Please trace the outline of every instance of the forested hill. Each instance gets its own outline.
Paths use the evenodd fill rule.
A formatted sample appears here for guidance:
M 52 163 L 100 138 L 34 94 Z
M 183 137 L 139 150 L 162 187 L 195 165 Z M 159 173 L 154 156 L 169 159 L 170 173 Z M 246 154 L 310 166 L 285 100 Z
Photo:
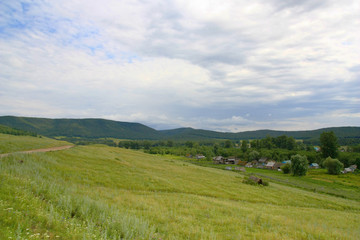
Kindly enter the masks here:
M 228 139 L 232 140 L 249 139 L 260 139 L 268 136 L 275 137 L 283 135 L 294 137 L 296 139 L 303 139 L 309 142 L 315 143 L 319 141 L 319 137 L 322 132 L 326 132 L 333 131 L 339 139 L 340 144 L 360 143 L 360 127 L 342 127 L 326 128 L 308 131 L 284 131 L 264 130 L 250 131 L 235 133 L 228 133 L 188 128 L 183 128 L 168 130 L 164 130 L 158 131 L 139 123 L 122 122 L 102 119 L 58 119 L 36 118 L 4 116 L 0 118 L 0 124 L 14 128 L 28 131 L 50 137 L 59 136 L 74 137 L 97 138 L 111 137 L 123 139 L 136 139 L 141 140 L 145 139 L 154 140 L 168 139 L 179 140 L 195 140 L 218 139 Z
M 154 129 L 138 123 L 121 122 L 101 119 L 57 119 L 37 118 L 21 117 L 5 116 L 0 118 L 0 124 L 15 128 L 37 133 L 45 136 L 52 137 L 59 136 L 74 137 L 97 138 L 111 137 L 125 139 L 159 139 L 159 132 Z
M 346 145 L 350 144 L 360 143 L 360 127 L 334 127 L 330 128 L 324 128 L 316 130 L 302 131 L 286 131 L 264 130 L 249 131 L 234 133 L 227 133 L 211 131 L 204 130 L 200 130 L 189 128 L 182 128 L 170 130 L 165 130 L 161 131 L 163 135 L 169 138 L 178 139 L 182 139 L 186 140 L 191 139 L 195 140 L 206 139 L 228 139 L 232 140 L 247 139 L 260 139 L 264 138 L 268 136 L 275 137 L 285 135 L 289 137 L 293 137 L 296 139 L 301 139 L 305 140 L 309 143 L 318 144 L 320 135 L 323 132 L 328 132 L 333 131 L 338 138 L 340 144 Z

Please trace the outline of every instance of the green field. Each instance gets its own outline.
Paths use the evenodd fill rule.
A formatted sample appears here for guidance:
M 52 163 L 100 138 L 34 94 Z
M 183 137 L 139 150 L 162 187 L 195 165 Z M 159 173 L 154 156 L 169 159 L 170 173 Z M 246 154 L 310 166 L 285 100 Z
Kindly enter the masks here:
M 270 186 L 265 187 L 242 184 L 243 176 L 235 172 L 199 166 L 169 157 L 150 155 L 137 151 L 96 145 L 75 147 L 64 151 L 28 154 L 16 154 L 0 159 L 0 235 L 5 239 L 359 239 L 360 233 L 359 221 L 360 213 L 360 200 L 345 196 L 339 197 L 270 181 Z M 359 178 L 345 180 L 359 182 Z
M 55 147 L 60 146 L 71 145 L 73 144 L 63 141 L 59 141 L 52 139 L 44 137 L 22 136 L 17 136 L 5 134 L 0 134 L 0 154 L 5 153 L 7 153 L 37 149 Z
M 300 177 L 295 177 L 290 174 L 284 174 L 281 172 L 265 169 L 249 168 L 245 168 L 245 172 L 235 171 L 235 166 L 218 164 L 214 164 L 210 161 L 202 160 L 196 160 L 179 157 L 177 158 L 201 166 L 214 168 L 223 170 L 227 167 L 231 166 L 234 171 L 245 176 L 251 175 L 255 175 L 261 178 L 280 184 L 299 188 L 314 192 L 317 192 L 339 197 L 360 201 L 360 174 L 351 173 L 338 175 L 333 175 L 327 174 L 327 169 L 309 169 L 306 176 Z

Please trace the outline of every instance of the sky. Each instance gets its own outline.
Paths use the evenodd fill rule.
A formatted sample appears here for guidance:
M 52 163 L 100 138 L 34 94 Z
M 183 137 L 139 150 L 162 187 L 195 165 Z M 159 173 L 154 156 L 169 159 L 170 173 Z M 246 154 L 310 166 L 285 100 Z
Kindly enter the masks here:
M 0 2 L 0 115 L 55 118 L 100 118 L 130 122 L 138 122 L 159 130 L 188 127 L 226 132 L 237 132 L 262 129 L 285 130 L 310 130 L 326 127 L 349 126 L 360 126 L 360 2 L 356 0 L 233 0 L 221 1 L 205 0 L 169 0 L 165 1 L 149 0 L 37 0 L 27 1 L 5 0 Z

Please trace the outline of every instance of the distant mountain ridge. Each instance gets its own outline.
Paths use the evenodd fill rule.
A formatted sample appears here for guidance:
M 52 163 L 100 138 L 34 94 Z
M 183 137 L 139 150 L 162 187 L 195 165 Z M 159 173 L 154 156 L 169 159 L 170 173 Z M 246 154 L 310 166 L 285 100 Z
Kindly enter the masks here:
M 73 137 L 98 138 L 112 137 L 114 138 L 138 140 L 160 140 L 164 139 L 183 140 L 229 139 L 231 140 L 250 139 L 260 139 L 268 136 L 275 137 L 283 135 L 294 137 L 295 139 L 314 140 L 318 139 L 321 133 L 325 131 L 333 131 L 339 139 L 348 139 L 356 141 L 360 141 L 360 127 L 335 127 L 304 131 L 286 131 L 264 130 L 248 131 L 235 133 L 223 132 L 219 132 L 207 130 L 188 128 L 182 128 L 167 130 L 156 130 L 145 125 L 138 123 L 124 122 L 94 118 L 84 119 L 60 119 L 38 118 L 25 117 L 5 116 L 0 116 L 0 124 L 14 128 L 28 131 L 50 137 L 60 136 Z
M 111 137 L 129 139 L 158 139 L 160 134 L 156 130 L 139 123 L 121 122 L 102 119 L 59 119 L 37 118 L 24 117 L 4 116 L 0 118 L 0 124 L 18 129 L 34 132 L 45 136 L 52 137 L 59 136 L 74 137 L 97 138 Z

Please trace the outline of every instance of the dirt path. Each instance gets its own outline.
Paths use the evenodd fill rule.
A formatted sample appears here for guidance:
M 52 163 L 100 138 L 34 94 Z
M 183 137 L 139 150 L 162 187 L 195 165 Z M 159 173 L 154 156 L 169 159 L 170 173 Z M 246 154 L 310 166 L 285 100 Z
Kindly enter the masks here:
M 26 154 L 40 152 L 45 152 L 56 151 L 68 149 L 74 147 L 73 145 L 65 145 L 67 146 L 54 147 L 41 149 L 37 149 L 25 151 L 22 151 L 10 153 L 0 154 L 0 158 L 5 157 L 11 154 L 18 153 L 24 153 Z

